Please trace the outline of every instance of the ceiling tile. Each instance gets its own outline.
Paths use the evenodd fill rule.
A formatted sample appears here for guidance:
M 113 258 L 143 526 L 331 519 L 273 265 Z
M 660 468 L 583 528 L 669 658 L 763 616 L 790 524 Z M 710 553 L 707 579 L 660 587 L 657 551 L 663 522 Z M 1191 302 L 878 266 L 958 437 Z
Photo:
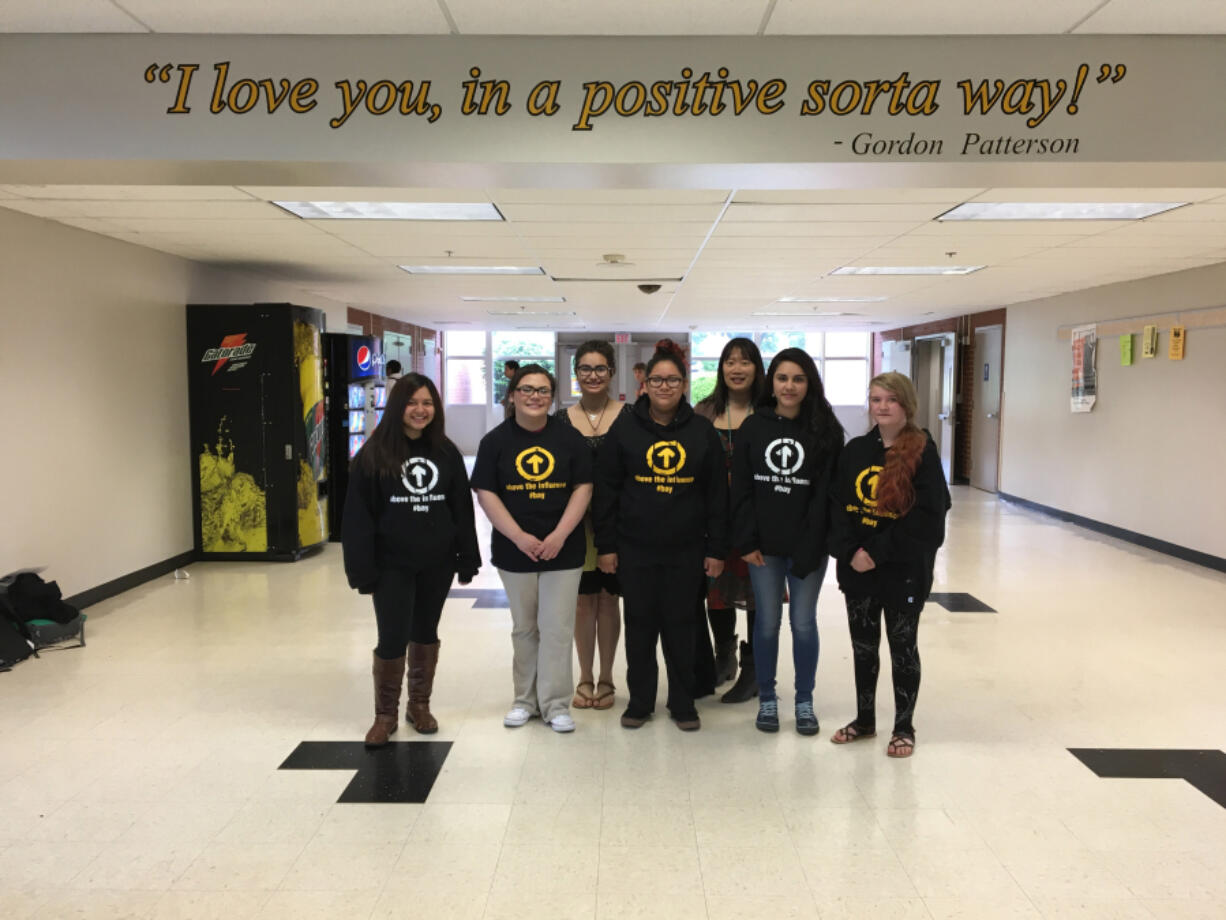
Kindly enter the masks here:
M 691 205 L 669 204 L 528 204 L 502 203 L 500 209 L 508 220 L 516 223 L 537 222 L 610 223 L 696 223 L 710 227 L 720 215 L 722 204 Z
M 616 189 L 497 189 L 490 192 L 491 199 L 500 204 L 539 204 L 640 205 L 658 205 L 673 204 L 677 205 L 722 204 L 730 194 L 730 190 Z
M 754 35 L 768 4 L 763 0 L 671 0 L 667 4 L 649 0 L 586 0 L 581 4 L 568 0 L 534 0 L 530 3 L 505 3 L 498 0 L 445 0 L 461 34 L 586 35 Z
M 280 34 L 444 34 L 450 30 L 436 0 L 362 0 L 360 5 L 337 3 L 326 0 L 264 0 L 258 4 L 245 0 L 212 0 L 208 3 L 168 3 L 163 0 L 123 0 L 123 7 L 154 31 L 161 33 Z
M 1164 0 L 1160 4 L 1149 0 L 1113 0 L 1092 15 L 1076 30 L 1076 34 L 1218 34 L 1226 32 L 1226 6 L 1216 0 Z
M 57 0 L 53 4 L 41 0 L 7 0 L 0 8 L 0 33 L 72 33 L 91 32 L 114 33 L 147 32 L 146 28 L 118 5 L 107 0 Z
M 722 223 L 758 222 L 899 222 L 916 223 L 931 220 L 948 210 L 950 205 L 942 203 L 856 204 L 745 204 L 733 203 L 723 217 Z
M 951 205 L 963 202 L 984 191 L 980 188 L 904 188 L 900 189 L 834 189 L 812 190 L 771 190 L 737 189 L 734 201 L 739 204 L 906 204 L 925 203 L 945 203 Z
M 185 186 L 63 185 L 10 185 L 0 187 L 20 196 L 33 199 L 60 200 L 169 201 L 237 200 L 242 201 L 251 201 L 253 197 L 232 186 Z
M 1103 0 L 1033 0 L 1025 4 L 984 3 L 980 0 L 929 0 L 923 3 L 899 3 L 894 0 L 864 0 L 851 4 L 838 0 L 778 0 L 765 34 L 825 35 L 1059 34 L 1066 32 Z

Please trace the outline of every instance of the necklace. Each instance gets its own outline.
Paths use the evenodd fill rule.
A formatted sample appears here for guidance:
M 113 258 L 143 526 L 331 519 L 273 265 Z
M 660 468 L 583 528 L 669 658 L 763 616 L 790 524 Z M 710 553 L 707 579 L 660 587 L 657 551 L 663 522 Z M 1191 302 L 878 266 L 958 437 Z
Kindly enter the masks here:
M 612 399 L 606 395 L 606 399 L 602 408 L 598 413 L 594 412 L 589 412 L 580 400 L 579 405 L 581 410 L 587 418 L 593 434 L 598 434 L 600 425 Z

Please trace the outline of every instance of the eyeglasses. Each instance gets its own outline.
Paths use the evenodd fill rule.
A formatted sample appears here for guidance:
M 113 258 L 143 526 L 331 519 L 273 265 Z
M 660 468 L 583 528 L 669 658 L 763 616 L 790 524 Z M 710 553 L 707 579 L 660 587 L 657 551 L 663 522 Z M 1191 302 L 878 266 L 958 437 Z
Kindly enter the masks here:
M 684 378 L 677 376 L 662 377 L 658 376 L 651 376 L 646 379 L 647 385 L 655 389 L 663 388 L 674 389 L 680 387 L 684 382 Z
M 522 396 L 527 397 L 535 395 L 545 397 L 549 397 L 552 392 L 552 388 L 548 386 L 535 387 L 529 386 L 518 386 L 515 391 Z
M 611 370 L 610 366 L 604 365 L 597 366 L 583 365 L 579 365 L 576 369 L 578 375 L 586 377 L 590 376 L 601 377 L 608 376 Z

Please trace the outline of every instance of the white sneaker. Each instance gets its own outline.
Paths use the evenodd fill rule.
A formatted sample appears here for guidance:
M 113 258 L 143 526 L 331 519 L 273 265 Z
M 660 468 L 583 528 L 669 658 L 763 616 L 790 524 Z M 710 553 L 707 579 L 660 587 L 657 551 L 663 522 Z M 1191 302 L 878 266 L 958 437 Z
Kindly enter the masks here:
M 525 724 L 535 716 L 530 711 L 521 706 L 513 706 L 505 716 L 503 721 L 505 727 L 519 727 Z
M 548 724 L 555 732 L 562 733 L 573 732 L 576 727 L 575 723 L 572 717 L 569 713 L 560 713 L 549 720 Z

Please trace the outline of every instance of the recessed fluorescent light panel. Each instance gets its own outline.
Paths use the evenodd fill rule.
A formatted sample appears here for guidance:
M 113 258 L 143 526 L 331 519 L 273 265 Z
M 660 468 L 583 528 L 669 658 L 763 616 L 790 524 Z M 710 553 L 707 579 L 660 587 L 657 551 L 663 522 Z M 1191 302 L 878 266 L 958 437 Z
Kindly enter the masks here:
M 513 316 L 522 317 L 533 316 L 537 317 L 550 316 L 558 317 L 573 316 L 577 315 L 575 311 L 543 311 L 521 310 L 488 310 L 487 314 L 491 316 Z
M 846 266 L 834 270 L 831 274 L 836 275 L 966 275 L 984 269 L 984 265 L 968 266 L 936 265 L 938 266 Z
M 788 297 L 780 298 L 775 302 L 782 303 L 858 303 L 881 302 L 887 300 L 887 296 L 824 296 L 822 297 Z
M 505 219 L 492 203 L 376 202 L 314 202 L 274 201 L 272 203 L 304 219 L 393 220 L 420 221 L 500 221 Z
M 755 311 L 750 315 L 757 316 L 796 317 L 825 317 L 848 316 L 858 316 L 863 314 L 835 311 L 831 312 L 825 311 L 795 312 L 778 311 Z
M 544 275 L 544 270 L 539 266 L 498 266 L 464 265 L 460 264 L 452 265 L 399 265 L 401 269 L 412 274 L 430 274 L 441 275 L 452 274 L 475 275 Z
M 566 303 L 566 298 L 562 296 L 532 297 L 498 296 L 461 296 L 460 300 L 466 302 L 494 302 L 527 303 Z
M 1056 203 L 1034 202 L 968 202 L 954 208 L 938 217 L 937 221 L 980 220 L 1002 221 L 1015 220 L 1138 220 L 1183 206 L 1188 202 L 1075 202 Z

